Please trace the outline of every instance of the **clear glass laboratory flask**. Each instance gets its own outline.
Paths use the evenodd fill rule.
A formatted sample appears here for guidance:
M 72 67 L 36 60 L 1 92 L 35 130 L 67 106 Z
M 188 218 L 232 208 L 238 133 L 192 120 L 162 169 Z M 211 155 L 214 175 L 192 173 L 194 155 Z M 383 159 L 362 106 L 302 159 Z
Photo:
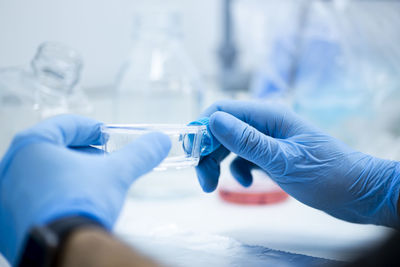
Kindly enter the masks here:
M 182 42 L 181 23 L 180 14 L 176 12 L 146 10 L 135 15 L 132 48 L 128 57 L 121 67 L 116 80 L 115 123 L 177 123 L 184 124 L 195 119 L 200 111 L 202 87 L 199 75 L 186 52 Z
M 46 117 L 69 112 L 83 114 L 89 114 L 92 108 L 86 96 L 78 85 L 82 69 L 83 63 L 82 57 L 77 51 L 58 43 L 44 43 L 39 47 L 35 57 L 31 63 L 35 79 L 39 87 L 35 91 L 35 107 L 40 113 L 42 117 Z
M 77 85 L 79 80 L 82 67 L 82 60 L 79 54 L 74 50 L 61 44 L 48 42 L 40 45 L 34 58 L 31 63 L 31 69 L 19 68 L 7 68 L 0 70 L 0 123 L 2 123 L 4 129 L 1 133 L 0 153 L 5 152 L 6 148 L 13 137 L 16 133 L 34 124 L 44 118 L 63 113 L 71 113 L 88 114 L 91 110 L 91 106 L 86 96 Z

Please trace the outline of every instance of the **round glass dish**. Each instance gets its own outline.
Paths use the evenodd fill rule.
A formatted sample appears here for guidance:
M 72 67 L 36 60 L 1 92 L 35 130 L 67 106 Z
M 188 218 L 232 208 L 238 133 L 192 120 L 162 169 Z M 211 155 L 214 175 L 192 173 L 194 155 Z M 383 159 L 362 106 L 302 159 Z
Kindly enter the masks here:
M 120 149 L 142 135 L 151 132 L 161 132 L 169 136 L 171 143 L 171 149 L 168 155 L 155 170 L 164 170 L 169 168 L 180 169 L 193 166 L 197 166 L 202 152 L 205 148 L 203 144 L 205 143 L 205 139 L 208 138 L 207 127 L 204 125 L 195 125 L 163 124 L 108 124 L 101 127 L 102 135 L 105 140 L 104 144 L 101 148 L 107 153 L 111 153 Z

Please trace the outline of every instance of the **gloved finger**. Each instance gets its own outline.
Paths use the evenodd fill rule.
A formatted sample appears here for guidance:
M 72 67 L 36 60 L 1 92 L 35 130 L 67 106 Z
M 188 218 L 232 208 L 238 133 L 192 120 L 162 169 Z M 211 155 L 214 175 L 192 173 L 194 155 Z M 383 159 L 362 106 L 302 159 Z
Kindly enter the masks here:
M 282 106 L 272 106 L 262 102 L 252 101 L 223 100 L 215 103 L 205 110 L 202 115 L 209 118 L 214 112 L 221 111 L 228 113 L 249 124 L 259 131 L 275 138 L 287 138 L 300 133 L 307 129 L 312 129 L 314 127 L 303 121 L 295 114 L 288 109 Z
M 204 192 L 213 192 L 217 187 L 220 174 L 220 163 L 228 156 L 230 152 L 226 148 L 221 146 L 217 150 L 210 154 L 201 158 L 200 162 L 196 169 L 198 180 Z
M 160 164 L 163 159 L 168 155 L 171 147 L 171 140 L 167 135 L 157 132 L 152 133 L 146 134 L 138 138 L 128 145 L 120 150 L 113 153 L 108 156 L 109 165 L 110 164 L 115 167 L 115 170 L 124 184 L 129 185 L 137 178 L 150 171 L 155 167 Z
M 252 162 L 265 169 L 268 169 L 268 165 L 272 165 L 276 163 L 280 158 L 275 155 L 281 155 L 281 148 L 278 140 L 275 139 L 260 132 L 246 123 L 225 112 L 215 112 L 210 118 L 210 128 L 213 134 L 221 143 L 225 147 L 232 152 L 245 159 Z
M 253 163 L 240 157 L 237 157 L 231 162 L 230 169 L 233 176 L 241 185 L 245 187 L 249 187 L 252 183 L 253 182 L 253 178 L 251 172 L 252 169 L 256 168 L 256 165 Z
M 20 133 L 15 137 L 13 143 L 19 144 L 24 143 L 24 144 L 33 142 L 42 141 L 50 142 L 55 144 L 74 147 L 75 146 L 102 145 L 103 141 L 100 129 L 102 123 L 92 119 L 81 116 L 67 114 L 69 115 L 60 115 L 47 119 Z

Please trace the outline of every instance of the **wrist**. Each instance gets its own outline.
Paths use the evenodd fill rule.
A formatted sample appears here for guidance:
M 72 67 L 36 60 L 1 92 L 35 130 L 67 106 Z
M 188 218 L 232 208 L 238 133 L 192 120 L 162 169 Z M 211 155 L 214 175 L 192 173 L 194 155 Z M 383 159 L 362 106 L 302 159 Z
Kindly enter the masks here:
M 385 160 L 387 168 L 382 171 L 381 179 L 380 183 L 382 188 L 384 189 L 383 192 L 370 192 L 377 194 L 383 194 L 385 199 L 384 208 L 382 208 L 383 212 L 381 214 L 382 216 L 379 224 L 390 227 L 399 229 L 400 225 L 400 208 L 399 204 L 400 184 L 400 162 L 388 160 Z
M 97 267 L 120 266 L 153 267 L 160 266 L 159 264 L 134 250 L 117 239 L 108 233 L 100 229 L 92 228 L 86 228 L 84 229 L 79 229 L 72 234 L 66 243 L 63 251 L 61 255 L 58 267 Z
M 395 171 L 393 175 L 392 184 L 392 195 L 394 210 L 395 215 L 397 220 L 395 222 L 394 227 L 398 229 L 400 229 L 400 162 L 396 162 L 396 166 Z
M 43 226 L 36 226 L 32 227 L 27 237 L 20 254 L 18 266 L 36 266 L 38 267 L 57 266 L 61 254 L 70 236 L 77 230 L 91 228 L 103 229 L 101 225 L 96 221 L 88 217 L 80 216 L 70 216 L 68 217 L 64 217 L 53 221 Z
M 347 208 L 351 207 L 350 212 L 341 218 L 352 222 L 359 223 L 380 225 L 395 228 L 399 228 L 400 223 L 398 206 L 400 187 L 400 162 L 378 158 L 369 155 L 366 155 L 354 165 L 357 170 L 354 174 L 355 178 L 347 189 L 351 196 L 357 196 L 350 203 Z

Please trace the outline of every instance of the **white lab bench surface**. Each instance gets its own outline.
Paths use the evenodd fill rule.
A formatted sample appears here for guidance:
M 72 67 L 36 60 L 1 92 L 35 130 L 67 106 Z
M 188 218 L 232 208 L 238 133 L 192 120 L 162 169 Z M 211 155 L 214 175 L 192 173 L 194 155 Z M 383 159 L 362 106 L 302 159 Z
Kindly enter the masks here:
M 132 196 L 128 197 L 126 204 L 117 223 L 115 231 L 118 236 L 137 249 L 163 263 L 174 266 L 306 266 L 312 263 L 317 265 L 327 263 L 322 259 L 345 261 L 365 253 L 370 246 L 382 242 L 392 230 L 379 226 L 352 224 L 334 218 L 320 211 L 306 206 L 292 198 L 278 204 L 255 206 L 249 206 L 226 203 L 216 193 L 209 194 L 203 193 L 199 191 L 190 196 L 151 199 Z M 169 178 L 168 173 L 158 172 L 166 182 Z M 194 172 L 185 179 L 196 179 Z
M 206 194 L 200 191 L 193 169 L 170 172 L 153 172 L 151 178 L 144 176 L 133 184 L 138 188 L 143 183 L 154 182 L 154 176 L 159 176 L 161 184 L 154 185 L 156 194 L 170 181 L 185 179 L 191 189 L 190 194 L 185 195 L 177 189 L 177 195 L 152 198 L 134 195 L 138 192 L 133 190 L 128 197 L 114 230 L 117 236 L 139 251 L 169 266 L 307 266 L 331 263 L 324 259 L 345 261 L 367 252 L 370 246 L 381 242 L 393 231 L 389 228 L 371 225 L 361 225 L 344 222 L 303 204 L 292 198 L 277 204 L 254 206 L 232 204 L 222 201 L 217 193 Z M 9 266 L 3 261 L 0 257 L 0 266 Z

